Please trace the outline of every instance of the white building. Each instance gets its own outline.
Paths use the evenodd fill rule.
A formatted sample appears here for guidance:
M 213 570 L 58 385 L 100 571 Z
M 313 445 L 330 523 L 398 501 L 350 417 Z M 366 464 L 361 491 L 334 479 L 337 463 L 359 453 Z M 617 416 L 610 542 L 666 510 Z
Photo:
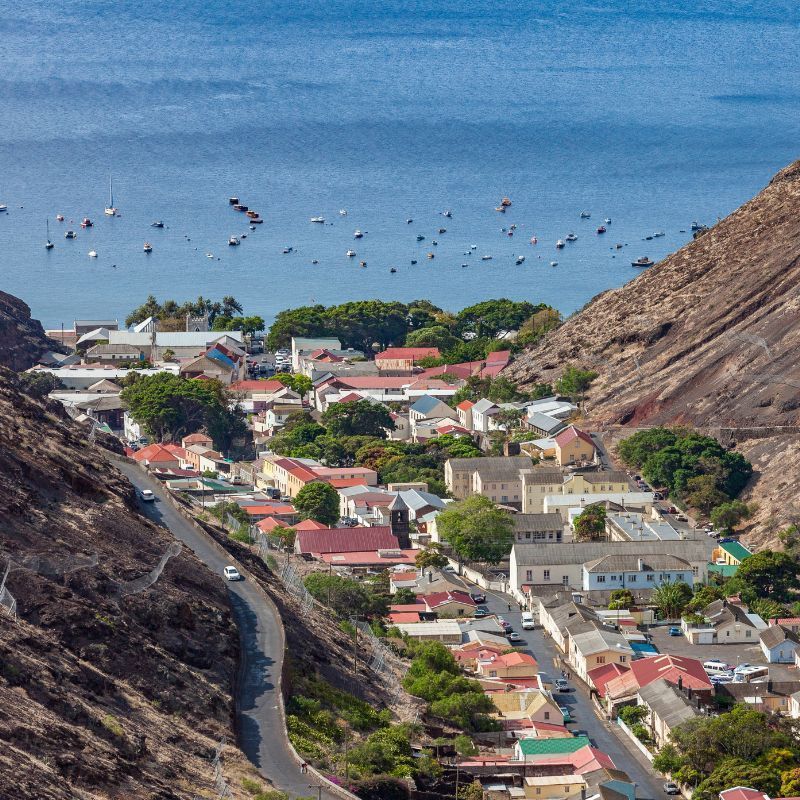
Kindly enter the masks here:
M 673 555 L 659 554 L 644 556 L 628 554 L 602 556 L 583 565 L 582 590 L 587 591 L 597 591 L 621 589 L 640 590 L 653 590 L 665 583 L 683 582 L 690 586 L 694 584 L 694 573 L 691 564 L 684 559 Z

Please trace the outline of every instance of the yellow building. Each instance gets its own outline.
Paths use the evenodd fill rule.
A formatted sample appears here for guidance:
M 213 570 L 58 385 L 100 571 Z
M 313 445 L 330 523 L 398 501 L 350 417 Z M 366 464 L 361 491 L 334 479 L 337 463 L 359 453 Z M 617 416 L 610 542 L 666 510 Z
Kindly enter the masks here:
M 581 775 L 547 775 L 543 776 L 529 776 L 525 778 L 525 797 L 535 800 L 554 800 L 561 798 L 581 797 L 581 793 L 587 789 L 588 784 Z

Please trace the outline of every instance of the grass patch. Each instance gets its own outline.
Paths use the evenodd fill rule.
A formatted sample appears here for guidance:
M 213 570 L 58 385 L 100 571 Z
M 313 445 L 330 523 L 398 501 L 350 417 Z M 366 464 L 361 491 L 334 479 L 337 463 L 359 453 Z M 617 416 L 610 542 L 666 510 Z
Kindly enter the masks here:
M 124 737 L 124 730 L 118 720 L 112 714 L 107 714 L 102 718 L 101 723 L 109 732 L 118 737 Z

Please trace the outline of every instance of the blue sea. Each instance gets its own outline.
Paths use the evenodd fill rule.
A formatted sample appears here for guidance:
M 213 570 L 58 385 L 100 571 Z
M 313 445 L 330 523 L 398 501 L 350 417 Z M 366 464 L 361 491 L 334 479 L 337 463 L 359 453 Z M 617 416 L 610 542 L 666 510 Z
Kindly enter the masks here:
M 800 5 L 790 0 L 743 0 L 538 2 L 423 0 L 403 3 L 350 0 L 233 3 L 216 0 L 61 0 L 30 0 L 0 18 L 0 197 L 10 210 L 0 217 L 0 288 L 22 297 L 46 326 L 70 325 L 74 318 L 122 318 L 151 293 L 161 299 L 232 294 L 269 321 L 283 307 L 364 298 L 401 299 L 426 298 L 452 310 L 495 295 L 549 302 L 568 315 L 600 291 L 625 283 L 638 273 L 629 263 L 643 254 L 658 260 L 687 241 L 692 220 L 711 224 L 757 192 L 778 169 L 800 156 Z M 255 232 L 228 204 L 230 194 L 261 213 L 265 221 Z M 111 174 L 120 217 L 103 216 Z M 572 231 L 579 240 L 556 252 L 555 241 Z M 505 215 L 494 210 L 504 195 L 514 202 Z M 46 218 L 56 248 L 44 251 Z M 227 246 L 229 235 L 248 234 L 239 247 Z M 594 232 L 607 216 L 612 220 L 604 236 Z M 84 215 L 96 222 L 91 230 L 78 228 Z M 79 230 L 76 241 L 64 240 L 67 227 Z

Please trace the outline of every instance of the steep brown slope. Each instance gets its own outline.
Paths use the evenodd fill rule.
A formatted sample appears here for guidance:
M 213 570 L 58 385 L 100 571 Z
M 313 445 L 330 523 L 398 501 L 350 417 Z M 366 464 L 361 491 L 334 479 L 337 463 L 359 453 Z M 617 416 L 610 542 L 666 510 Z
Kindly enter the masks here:
M 60 421 L 42 406 L 16 391 L 14 375 L 0 368 L 0 576 L 11 559 L 7 587 L 17 602 L 17 622 L 0 607 L 0 795 L 21 798 L 191 798 L 205 793 L 213 785 L 212 747 L 223 735 L 232 741 L 232 684 L 237 662 L 238 639 L 223 586 L 185 549 L 169 559 L 156 583 L 146 589 L 134 581 L 147 575 L 174 546 L 172 538 L 136 513 L 130 486 L 84 438 L 85 432 Z M 244 759 L 232 751 L 233 767 Z
M 57 342 L 47 337 L 39 321 L 31 319 L 30 309 L 24 302 L 0 290 L 0 365 L 20 372 L 34 365 L 41 355 L 48 351 L 63 352 L 64 348 Z
M 603 293 L 517 361 L 508 372 L 511 378 L 525 384 L 554 378 L 568 362 L 598 371 L 585 411 L 596 422 L 631 425 L 679 422 L 700 426 L 744 429 L 734 435 L 745 453 L 752 448 L 762 474 L 755 491 L 762 501 L 759 537 L 769 536 L 773 517 L 776 524 L 789 518 L 781 493 L 771 493 L 775 478 L 790 470 L 797 476 L 797 446 L 787 446 L 787 437 L 800 420 L 800 168 L 800 161 L 778 173 L 761 193 L 703 235 L 623 287 Z M 762 438 L 775 426 L 790 426 L 771 447 Z

